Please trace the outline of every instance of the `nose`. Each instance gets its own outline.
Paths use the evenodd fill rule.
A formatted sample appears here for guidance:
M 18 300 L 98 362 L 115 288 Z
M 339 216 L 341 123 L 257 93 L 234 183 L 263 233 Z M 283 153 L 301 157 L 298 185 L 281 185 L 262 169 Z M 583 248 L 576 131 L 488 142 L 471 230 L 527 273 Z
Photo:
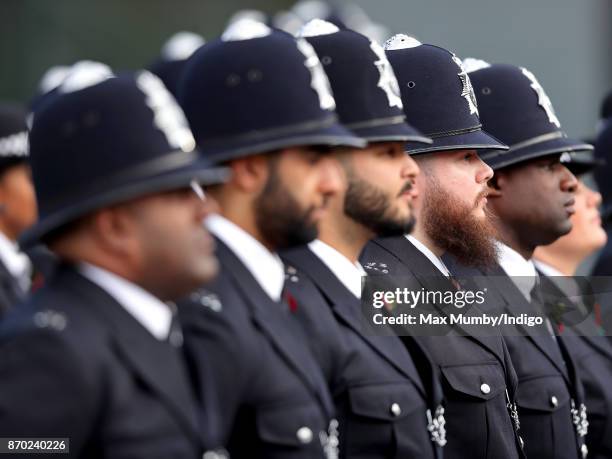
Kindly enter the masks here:
M 590 207 L 598 207 L 601 205 L 602 201 L 602 195 L 598 192 L 589 187 L 585 184 L 581 182 L 587 194 L 587 205 Z
M 562 175 L 560 183 L 560 187 L 562 191 L 570 193 L 575 193 L 578 186 L 578 181 L 574 175 L 567 167 L 562 165 L 561 170 L 562 168 Z
M 401 176 L 403 179 L 407 179 L 414 183 L 416 179 L 420 172 L 419 166 L 413 158 L 406 153 L 403 162 L 403 166 L 401 170 Z
M 342 191 L 346 185 L 343 172 L 339 162 L 337 159 L 330 155 L 329 157 L 322 158 L 318 165 L 320 173 L 319 188 L 320 192 L 326 195 L 331 195 Z
M 488 165 L 479 157 L 478 160 L 479 164 L 478 165 L 478 169 L 476 175 L 476 179 L 477 183 L 481 184 L 482 183 L 486 183 L 493 177 L 494 173 L 493 169 Z

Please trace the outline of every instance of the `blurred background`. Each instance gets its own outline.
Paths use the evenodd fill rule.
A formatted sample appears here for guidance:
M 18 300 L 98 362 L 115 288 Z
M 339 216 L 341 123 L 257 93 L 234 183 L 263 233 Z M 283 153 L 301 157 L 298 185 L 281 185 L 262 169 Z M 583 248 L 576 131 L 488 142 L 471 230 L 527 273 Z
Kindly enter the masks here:
M 177 31 L 188 30 L 210 39 L 219 35 L 234 13 L 246 8 L 259 10 L 276 25 L 290 29 L 298 27 L 300 22 L 327 13 L 366 34 L 383 41 L 394 33 L 403 32 L 413 35 L 423 42 L 438 44 L 451 50 L 461 57 L 478 57 L 491 62 L 506 62 L 527 67 L 534 72 L 549 95 L 568 135 L 591 137 L 594 133 L 602 98 L 612 87 L 612 0 L 511 0 L 383 0 L 377 2 L 362 0 L 324 2 L 277 0 L 184 0 L 173 2 L 166 0 L 0 0 L 0 99 L 25 102 L 32 97 L 43 73 L 52 65 L 69 65 L 80 59 L 100 60 L 117 69 L 145 68 L 157 57 L 164 42 Z

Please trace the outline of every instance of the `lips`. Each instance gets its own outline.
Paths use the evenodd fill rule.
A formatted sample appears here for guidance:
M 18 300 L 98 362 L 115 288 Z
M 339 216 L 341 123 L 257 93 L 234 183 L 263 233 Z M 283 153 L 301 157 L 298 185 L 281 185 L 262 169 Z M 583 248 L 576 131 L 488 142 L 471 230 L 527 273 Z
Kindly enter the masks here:
M 575 199 L 573 198 L 569 200 L 564 204 L 564 207 L 568 215 L 573 215 L 575 212 Z
M 216 243 L 214 239 L 209 232 L 202 228 L 203 232 L 199 233 L 198 242 L 200 247 L 204 253 L 210 254 L 214 253 L 216 247 Z
M 398 197 L 407 197 L 414 199 L 418 197 L 418 190 L 414 184 L 410 182 L 408 182 L 403 187 L 398 195 Z

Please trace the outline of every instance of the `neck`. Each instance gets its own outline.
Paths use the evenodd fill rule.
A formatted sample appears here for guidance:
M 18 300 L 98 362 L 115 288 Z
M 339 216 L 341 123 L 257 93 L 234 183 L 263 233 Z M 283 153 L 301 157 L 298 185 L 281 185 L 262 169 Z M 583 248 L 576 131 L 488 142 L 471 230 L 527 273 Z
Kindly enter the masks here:
M 370 230 L 345 215 L 342 209 L 329 209 L 329 213 L 319 224 L 319 239 L 335 249 L 349 260 L 354 263 L 358 262 L 359 256 L 367 242 L 375 236 Z
M 417 217 L 417 221 L 411 236 L 416 239 L 424 245 L 433 253 L 438 257 L 440 257 L 444 254 L 444 250 L 437 245 L 434 241 L 427 233 L 420 223 L 419 223 L 421 219 Z
M 538 247 L 533 256 L 538 260 L 551 266 L 566 276 L 573 276 L 576 272 L 579 266 L 579 262 L 577 262 L 575 257 L 565 252 L 551 252 L 545 247 Z
M 503 225 L 497 224 L 497 236 L 498 240 L 514 250 L 522 256 L 526 261 L 532 258 L 535 246 L 523 240 L 517 232 Z
M 222 216 L 236 225 L 246 232 L 273 253 L 276 251 L 276 248 L 265 239 L 259 230 L 256 220 L 252 201 L 243 196 L 235 196 L 228 193 L 215 193 L 210 193 L 219 205 L 218 214 Z
M 2 232 L 6 237 L 8 239 L 13 242 L 16 242 L 18 236 L 4 221 L 0 220 L 0 232 Z

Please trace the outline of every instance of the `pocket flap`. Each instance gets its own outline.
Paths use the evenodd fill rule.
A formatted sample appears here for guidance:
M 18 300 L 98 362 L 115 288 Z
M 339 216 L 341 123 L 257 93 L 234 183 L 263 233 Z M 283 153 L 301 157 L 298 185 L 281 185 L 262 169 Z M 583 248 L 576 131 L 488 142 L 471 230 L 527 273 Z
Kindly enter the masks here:
M 456 391 L 474 397 L 484 400 L 488 400 L 493 398 L 506 389 L 504 374 L 500 365 L 495 362 L 490 363 L 441 367 L 441 371 L 449 385 Z
M 320 442 L 319 435 L 323 429 L 323 422 L 319 409 L 314 405 L 305 405 L 295 406 L 280 406 L 266 407 L 258 410 L 256 417 L 257 432 L 263 441 L 280 445 L 301 447 L 306 446 L 314 442 Z
M 403 418 L 409 413 L 420 408 L 425 411 L 425 404 L 418 390 L 408 382 L 403 383 L 367 385 L 352 387 L 348 389 L 351 409 L 354 414 L 370 418 L 382 420 L 392 421 Z
M 517 405 L 522 408 L 547 412 L 553 412 L 565 406 L 569 402 L 570 396 L 566 384 L 562 377 L 558 376 L 545 376 L 522 381 L 519 384 L 517 395 Z

